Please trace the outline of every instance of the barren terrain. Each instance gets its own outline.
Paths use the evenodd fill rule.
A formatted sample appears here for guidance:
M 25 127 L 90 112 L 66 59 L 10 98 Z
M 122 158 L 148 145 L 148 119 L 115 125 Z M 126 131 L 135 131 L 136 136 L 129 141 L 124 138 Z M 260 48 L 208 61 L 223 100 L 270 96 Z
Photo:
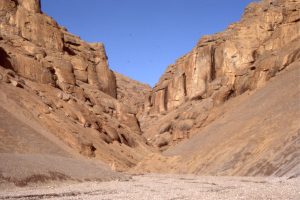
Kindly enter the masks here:
M 42 11 L 40 0 L 0 0 L 0 199 L 176 199 L 283 199 L 300 200 L 300 0 L 265 0 L 254 2 L 247 6 L 241 20 L 228 26 L 227 30 L 211 35 L 203 36 L 191 50 L 170 64 L 154 87 L 133 80 L 111 70 L 103 42 L 89 43 L 70 33 Z
M 63 200 L 83 199 L 90 200 L 120 200 L 118 199 L 134 200 L 138 199 L 145 200 L 173 200 L 177 199 L 184 200 L 218 200 L 229 199 L 233 200 L 238 199 L 258 199 L 281 200 L 298 200 L 300 197 L 300 179 L 292 179 L 268 177 L 269 178 L 257 177 L 203 177 L 191 175 L 164 175 L 150 174 L 146 175 L 135 176 L 130 179 L 121 181 L 101 182 L 92 182 L 64 184 L 59 186 L 54 184 L 37 188 L 34 186 L 23 188 L 2 190 L 0 193 L 0 199 L 28 199 L 26 200 L 40 199 Z

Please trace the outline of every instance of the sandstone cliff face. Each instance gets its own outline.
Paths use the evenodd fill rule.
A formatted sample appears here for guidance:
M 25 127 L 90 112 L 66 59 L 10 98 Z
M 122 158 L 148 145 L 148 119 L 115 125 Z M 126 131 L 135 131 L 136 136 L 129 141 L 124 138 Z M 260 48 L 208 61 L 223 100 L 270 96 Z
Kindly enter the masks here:
M 39 0 L 0 0 L 0 109 L 5 110 L 8 116 L 23 116 L 22 124 L 27 124 L 38 133 L 36 125 L 44 128 L 78 154 L 102 160 L 119 170 L 126 170 L 133 167 L 132 171 L 191 173 L 217 175 L 285 175 L 291 172 L 298 177 L 299 171 L 299 93 L 300 27 L 300 0 L 266 0 L 248 5 L 240 22 L 231 25 L 223 32 L 203 37 L 191 51 L 169 66 L 153 89 L 110 70 L 103 43 L 87 43 L 69 33 L 52 19 L 41 12 Z M 14 133 L 6 130 L 0 153 L 9 153 L 13 150 L 21 153 L 38 152 L 38 150 L 24 150 L 19 146 L 13 146 L 27 140 L 24 135 L 14 139 Z M 156 151 L 152 146 L 162 151 L 167 150 L 162 154 L 149 154 Z M 36 145 L 23 145 L 32 148 Z
M 204 36 L 190 52 L 177 60 L 175 64 L 170 65 L 160 79 L 152 91 L 148 99 L 145 103 L 145 114 L 141 117 L 142 125 L 145 134 L 149 139 L 154 140 L 155 135 L 161 133 L 168 132 L 168 143 L 172 138 L 176 141 L 188 137 L 190 130 L 194 127 L 201 127 L 207 118 L 210 110 L 222 104 L 230 98 L 241 94 L 248 90 L 252 90 L 264 86 L 268 80 L 300 57 L 300 49 L 299 45 L 300 41 L 300 7 L 299 0 L 265 0 L 258 3 L 253 3 L 248 6 L 240 22 L 232 24 L 223 32 L 208 36 Z M 148 123 L 152 118 L 154 122 L 159 121 L 154 127 L 152 123 Z M 171 126 L 169 122 L 175 118 L 174 124 L 178 125 Z M 196 105 L 194 109 L 190 109 L 190 104 Z M 181 114 L 172 116 L 176 112 Z M 166 125 L 169 129 L 163 130 Z M 181 109 L 186 106 L 185 110 Z
M 115 72 L 117 85 L 117 99 L 123 103 L 127 105 L 132 106 L 135 108 L 135 113 L 136 113 L 141 109 L 142 109 L 144 104 L 145 98 L 151 91 L 152 89 L 149 85 L 141 83 L 137 81 L 132 80 L 129 78 L 121 74 Z
M 155 87 L 150 98 L 150 110 L 153 112 L 159 112 L 171 110 L 189 100 L 198 99 L 202 99 L 212 97 L 220 93 L 220 89 L 232 90 L 233 94 L 237 95 L 242 93 L 248 89 L 253 89 L 275 75 L 278 70 L 278 66 L 285 66 L 291 62 L 289 58 L 297 56 L 299 50 L 296 48 L 276 59 L 277 65 L 271 67 L 275 69 L 265 69 L 262 65 L 264 60 L 263 56 L 269 53 L 278 54 L 276 52 L 288 44 L 295 44 L 299 36 L 299 1 L 264 1 L 259 3 L 253 3 L 248 6 L 240 22 L 230 25 L 226 31 L 210 36 L 204 36 L 190 53 L 178 59 L 175 64 L 169 66 Z M 248 79 L 252 83 L 247 83 Z
M 183 173 L 204 175 L 235 176 L 278 176 L 299 177 L 300 173 L 300 127 L 299 123 L 300 117 L 300 106 L 299 102 L 300 98 L 300 60 L 287 66 L 287 69 L 281 72 L 273 78 L 263 87 L 257 90 L 245 92 L 237 97 L 231 99 L 222 105 L 212 110 L 207 118 L 208 123 L 200 128 L 193 128 L 189 129 L 190 133 L 195 135 L 190 138 L 164 151 L 162 155 L 154 154 L 145 158 L 133 171 L 142 171 L 168 173 Z M 199 105 L 191 105 L 185 107 L 185 111 L 191 106 L 195 111 Z M 167 134 L 161 134 L 165 138 Z
M 164 151 L 163 155 L 154 154 L 144 159 L 134 170 L 154 172 L 192 173 L 210 175 L 276 175 L 280 176 L 287 175 L 299 176 L 299 122 L 300 118 L 299 111 L 300 25 L 300 0 L 265 0 L 260 2 L 249 4 L 240 22 L 232 24 L 223 32 L 208 36 L 204 36 L 190 52 L 177 60 L 175 64 L 170 65 L 152 91 L 144 106 L 145 112 L 140 118 L 142 130 L 149 143 Z
M 64 91 L 72 93 L 77 81 L 87 83 L 96 87 L 115 98 L 116 96 L 116 82 L 114 74 L 108 67 L 107 58 L 103 44 L 89 44 L 82 41 L 77 37 L 70 34 L 65 30 L 57 25 L 55 21 L 48 16 L 41 13 L 39 1 L 11 1 L 1 1 L 2 12 L 1 21 L 1 34 L 4 41 L 1 47 L 9 57 L 13 69 L 19 75 L 37 82 L 45 84 L 50 83 L 54 84 Z
M 116 74 L 108 67 L 108 60 L 103 43 L 86 43 L 78 37 L 71 34 L 61 27 L 50 17 L 41 12 L 39 0 L 0 0 L 0 74 L 1 100 L 8 110 L 17 107 L 23 112 L 29 112 L 30 116 L 67 144 L 78 152 L 86 156 L 99 158 L 109 163 L 115 163 L 117 168 L 124 169 L 136 163 L 147 151 L 136 116 L 136 112 L 132 112 L 138 108 L 134 105 L 124 105 L 128 103 L 120 100 L 121 89 L 117 90 Z M 140 98 L 140 94 L 132 90 L 133 96 Z

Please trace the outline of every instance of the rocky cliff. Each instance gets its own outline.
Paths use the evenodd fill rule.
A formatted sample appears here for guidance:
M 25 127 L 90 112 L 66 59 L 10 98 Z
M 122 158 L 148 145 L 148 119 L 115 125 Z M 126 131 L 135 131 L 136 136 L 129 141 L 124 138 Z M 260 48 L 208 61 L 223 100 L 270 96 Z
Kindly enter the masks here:
M 103 43 L 88 43 L 83 41 L 78 37 L 68 33 L 66 29 L 60 26 L 50 17 L 42 13 L 39 0 L 0 0 L 0 59 L 1 99 L 2 105 L 7 111 L 17 107 L 22 112 L 29 112 L 28 117 L 36 120 L 60 139 L 78 152 L 86 156 L 98 158 L 123 169 L 135 164 L 147 150 L 136 116 L 138 107 L 134 104 L 130 105 L 126 102 L 135 97 L 134 102 L 141 98 L 141 94 L 135 90 L 131 90 L 129 95 L 126 90 L 122 93 L 122 86 L 117 86 L 118 82 L 123 80 L 120 75 L 116 75 L 108 66 L 108 60 Z M 146 91 L 148 86 L 132 81 L 133 86 Z M 125 79 L 130 84 L 131 83 L 131 79 Z
M 300 6 L 298 0 L 265 0 L 258 3 L 251 3 L 245 10 L 245 12 L 240 22 L 232 24 L 223 32 L 212 35 L 204 36 L 190 52 L 180 58 L 173 64 L 168 67 L 152 91 L 145 104 L 145 113 L 141 120 L 145 134 L 153 139 L 154 134 L 167 132 L 171 132 L 173 140 L 187 138 L 191 128 L 196 127 L 200 128 L 205 122 L 208 117 L 210 111 L 214 108 L 221 105 L 230 98 L 238 96 L 242 94 L 246 91 L 253 90 L 264 86 L 268 80 L 284 69 L 293 62 L 299 59 L 300 53 L 300 22 Z M 153 119 L 162 118 L 168 118 L 165 114 L 174 113 L 189 104 L 197 104 L 196 108 L 191 109 L 191 106 L 180 112 L 180 116 L 175 116 L 174 127 L 166 122 L 155 127 L 147 121 Z M 171 136 L 167 134 L 168 138 L 165 144 L 170 141 Z
M 204 36 L 191 51 L 169 66 L 150 94 L 144 106 L 144 115 L 140 117 L 141 125 L 144 135 L 150 143 L 164 151 L 163 155 L 153 154 L 140 163 L 135 170 L 159 172 L 191 173 L 217 175 L 286 175 L 292 172 L 299 176 L 299 144 L 300 99 L 299 95 L 300 41 L 300 0 L 265 0 L 257 3 L 251 3 L 246 9 L 240 22 L 232 24 L 223 32 L 208 36 Z
M 58 25 L 52 18 L 42 13 L 39 0 L 0 0 L 0 107 L 10 119 L 19 118 L 8 127 L 4 128 L 0 144 L 0 153 L 9 153 L 14 152 L 26 154 L 39 152 L 39 145 L 24 144 L 29 138 L 38 138 L 45 129 L 54 138 L 55 144 L 70 150 L 73 154 L 102 160 L 117 170 L 126 170 L 130 168 L 134 172 L 168 172 L 219 175 L 299 175 L 299 128 L 300 112 L 299 104 L 300 16 L 300 0 L 266 0 L 248 5 L 240 22 L 232 24 L 223 32 L 203 37 L 191 51 L 169 66 L 154 88 L 138 82 L 110 70 L 103 43 L 87 43 Z M 23 127 L 24 124 L 34 131 L 31 136 L 27 130 L 23 134 L 18 134 L 13 127 Z M 49 147 L 49 142 L 36 139 L 44 143 Z M 51 149 L 45 153 L 51 154 Z M 57 140 L 63 143 L 59 145 Z

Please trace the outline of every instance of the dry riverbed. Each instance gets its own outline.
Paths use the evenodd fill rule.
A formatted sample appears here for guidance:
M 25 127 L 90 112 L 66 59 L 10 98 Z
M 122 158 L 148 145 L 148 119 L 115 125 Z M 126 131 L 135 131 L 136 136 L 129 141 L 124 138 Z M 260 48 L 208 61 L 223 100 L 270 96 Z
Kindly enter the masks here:
M 31 186 L 20 188 L 2 188 L 0 192 L 0 199 L 53 199 L 65 200 L 82 199 L 88 200 L 90 199 L 101 200 L 136 199 L 138 200 L 143 199 L 156 200 L 154 199 L 171 200 L 180 199 L 193 200 L 197 200 L 201 199 L 205 200 L 228 199 L 253 199 L 296 200 L 300 200 L 300 178 L 294 178 L 290 179 L 284 178 L 276 178 L 270 177 L 266 178 L 240 177 L 204 177 L 189 175 L 145 175 L 133 176 L 131 179 L 119 181 L 101 182 L 69 183 L 45 185 L 41 186 Z

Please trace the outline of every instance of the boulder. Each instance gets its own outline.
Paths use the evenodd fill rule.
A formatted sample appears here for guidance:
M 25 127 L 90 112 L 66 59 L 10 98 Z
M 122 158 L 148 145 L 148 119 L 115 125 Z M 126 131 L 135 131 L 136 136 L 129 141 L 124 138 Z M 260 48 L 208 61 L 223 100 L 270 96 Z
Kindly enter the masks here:
M 169 132 L 171 130 L 172 126 L 172 122 L 168 121 L 166 122 L 161 124 L 159 129 L 159 133 L 162 134 L 166 132 Z
M 108 125 L 103 125 L 102 129 L 103 129 L 104 134 L 108 135 L 111 139 L 112 141 L 116 141 L 121 142 L 121 140 L 118 133 L 116 129 Z
M 181 131 L 186 132 L 184 131 L 188 131 L 193 127 L 194 123 L 194 120 L 188 119 L 184 120 L 182 120 L 180 121 L 175 123 L 175 128 Z

